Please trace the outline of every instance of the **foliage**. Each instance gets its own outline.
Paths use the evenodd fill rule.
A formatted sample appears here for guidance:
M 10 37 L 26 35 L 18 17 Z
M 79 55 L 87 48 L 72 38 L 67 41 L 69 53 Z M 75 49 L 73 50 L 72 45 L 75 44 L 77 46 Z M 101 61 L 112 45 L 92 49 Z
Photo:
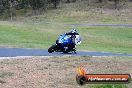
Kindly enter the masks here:
M 11 17 L 11 19 L 15 18 L 17 14 L 17 10 L 26 9 L 24 10 L 28 9 L 32 9 L 32 15 L 36 15 L 46 12 L 47 9 L 48 11 L 49 6 L 53 6 L 56 10 L 57 9 L 57 5 L 58 7 L 60 1 L 64 1 L 62 0 L 0 0 L 0 16 L 3 15 L 5 19 L 6 18 Z M 116 9 L 121 8 L 118 6 L 119 2 L 122 2 L 122 0 L 87 0 L 89 4 L 94 1 L 102 3 L 103 2 L 111 1 L 114 2 L 113 8 L 114 7 Z M 75 2 L 78 0 L 66 0 L 67 3 Z M 132 1 L 132 0 L 124 0 L 127 1 Z M 80 1 L 82 2 L 85 0 Z
M 53 4 L 55 9 L 56 8 L 57 8 L 58 3 L 59 5 L 60 0 L 1 0 L 0 3 L 0 15 L 2 15 L 7 12 L 10 12 L 7 14 L 11 14 L 8 16 L 12 17 L 16 15 L 16 10 L 23 9 L 31 8 L 34 12 L 34 10 L 44 11 L 49 7 L 46 7 L 50 4 Z

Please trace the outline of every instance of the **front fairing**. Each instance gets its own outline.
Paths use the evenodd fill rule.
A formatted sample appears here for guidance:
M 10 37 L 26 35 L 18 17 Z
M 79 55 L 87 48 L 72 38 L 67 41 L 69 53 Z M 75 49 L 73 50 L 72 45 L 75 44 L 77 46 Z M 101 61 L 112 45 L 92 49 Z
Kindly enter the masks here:
M 69 36 L 65 34 L 61 35 L 57 40 L 57 43 L 62 44 L 71 44 L 72 42 Z

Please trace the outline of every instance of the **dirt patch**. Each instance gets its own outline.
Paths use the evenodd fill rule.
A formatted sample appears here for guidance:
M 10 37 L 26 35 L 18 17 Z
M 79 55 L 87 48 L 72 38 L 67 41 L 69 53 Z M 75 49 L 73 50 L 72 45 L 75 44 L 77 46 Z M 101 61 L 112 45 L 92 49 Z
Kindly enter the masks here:
M 104 73 L 112 73 L 116 74 L 120 73 L 123 74 L 128 73 L 132 75 L 132 57 L 84 57 L 76 57 L 66 56 L 64 57 L 17 57 L 9 59 L 9 56 L 6 60 L 5 58 L 0 60 L 0 70 L 1 74 L 4 74 L 4 76 L 0 77 L 0 81 L 1 79 L 2 83 L 0 83 L 0 88 L 80 88 L 80 87 L 76 82 L 75 78 L 76 72 L 76 68 L 79 66 L 84 66 L 87 71 L 87 73 L 99 73 L 97 74 Z M 84 85 L 86 86 L 82 86 L 82 88 L 91 88 L 90 85 Z M 127 87 L 130 88 L 132 84 L 131 82 L 130 84 L 126 84 Z M 96 87 L 91 87 L 94 88 L 98 88 Z

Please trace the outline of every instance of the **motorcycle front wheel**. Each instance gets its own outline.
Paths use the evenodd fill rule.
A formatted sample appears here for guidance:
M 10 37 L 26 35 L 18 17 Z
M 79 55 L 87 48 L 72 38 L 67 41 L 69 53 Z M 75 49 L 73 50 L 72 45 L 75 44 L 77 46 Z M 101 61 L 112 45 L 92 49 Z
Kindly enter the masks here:
M 51 46 L 48 50 L 49 53 L 51 53 L 55 51 L 56 49 L 56 44 L 55 44 Z

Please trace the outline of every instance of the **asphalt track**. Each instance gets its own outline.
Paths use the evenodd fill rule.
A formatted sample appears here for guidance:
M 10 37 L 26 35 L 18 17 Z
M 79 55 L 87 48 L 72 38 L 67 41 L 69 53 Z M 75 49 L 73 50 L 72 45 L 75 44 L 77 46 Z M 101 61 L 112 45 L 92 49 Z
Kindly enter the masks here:
M 73 54 L 73 53 L 66 54 L 59 52 L 48 53 L 47 50 L 41 49 L 33 49 L 19 48 L 0 48 L 0 57 L 9 57 L 24 56 L 62 56 L 66 55 L 75 56 L 132 56 L 132 54 L 119 54 L 104 52 L 94 52 L 86 51 L 88 52 L 84 51 L 77 51 L 77 54 Z
M 65 24 L 65 26 L 92 26 L 97 27 L 95 26 L 99 27 L 103 26 L 108 27 L 125 27 L 132 28 L 132 24 Z

